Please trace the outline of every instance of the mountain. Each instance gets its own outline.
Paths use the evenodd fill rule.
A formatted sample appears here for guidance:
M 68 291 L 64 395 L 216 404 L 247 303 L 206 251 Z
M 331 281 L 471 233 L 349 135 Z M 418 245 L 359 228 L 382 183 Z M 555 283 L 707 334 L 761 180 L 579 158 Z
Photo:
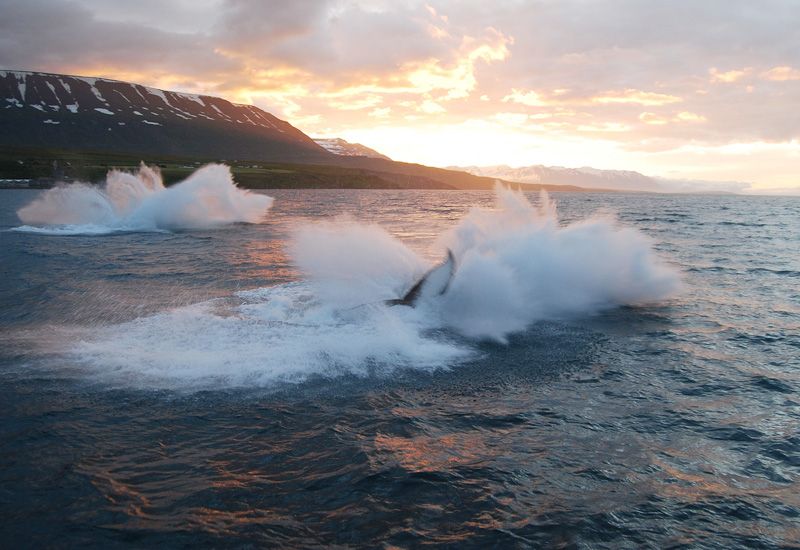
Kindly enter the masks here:
M 172 92 L 115 80 L 22 71 L 0 71 L 0 146 L 123 151 L 131 153 L 194 156 L 304 162 L 323 162 L 332 155 L 295 127 L 254 106 L 235 104 L 217 97 Z
M 610 170 L 599 170 L 591 168 L 581 168 L 577 169 L 537 165 L 514 168 L 507 166 L 502 165 L 482 167 L 472 166 L 457 168 L 479 176 L 492 177 L 523 183 L 544 183 L 564 185 L 574 185 L 594 189 L 610 189 L 636 191 L 662 191 L 661 187 L 657 179 L 632 171 Z
M 292 125 L 255 106 L 235 104 L 221 98 L 162 90 L 137 84 L 108 79 L 24 71 L 0 70 L 0 178 L 36 180 L 38 185 L 48 185 L 61 178 L 98 180 L 112 167 L 134 167 L 141 161 L 159 164 L 168 181 L 175 181 L 203 162 L 226 161 L 231 165 L 237 180 L 250 187 L 304 187 L 420 189 L 492 189 L 497 178 L 478 176 L 461 171 L 393 161 L 369 148 L 339 140 L 327 140 L 327 148 L 336 149 L 336 155 Z M 532 190 L 543 188 L 553 191 L 584 191 L 578 187 L 534 184 L 526 187 Z
M 373 158 L 379 158 L 387 160 L 391 160 L 389 157 L 359 143 L 352 143 L 340 138 L 313 138 L 316 143 L 331 153 L 342 156 L 359 156 Z
M 475 175 L 522 183 L 537 184 L 570 185 L 592 190 L 614 190 L 671 193 L 712 192 L 736 193 L 744 191 L 750 187 L 749 183 L 730 181 L 710 181 L 662 178 L 649 176 L 634 171 L 616 170 L 602 170 L 589 167 L 571 168 L 536 165 L 515 168 L 503 165 L 480 167 L 476 166 L 458 167 L 450 167 L 455 170 L 462 170 Z

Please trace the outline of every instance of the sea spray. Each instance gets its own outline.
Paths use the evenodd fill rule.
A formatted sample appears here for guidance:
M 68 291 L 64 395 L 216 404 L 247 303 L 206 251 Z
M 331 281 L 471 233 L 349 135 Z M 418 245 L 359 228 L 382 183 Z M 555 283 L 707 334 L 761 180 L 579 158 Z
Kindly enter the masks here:
M 80 183 L 59 186 L 45 192 L 17 213 L 24 226 L 16 230 L 58 234 L 94 234 L 121 231 L 150 231 L 184 229 L 205 229 L 238 222 L 258 223 L 272 204 L 272 198 L 236 187 L 228 165 L 210 164 L 197 170 L 186 179 L 170 187 L 165 187 L 158 169 L 142 165 L 136 172 L 130 173 L 118 170 L 109 170 L 104 187 Z
M 279 382 L 299 382 L 312 377 L 387 375 L 398 369 L 434 370 L 453 367 L 482 354 L 481 340 L 505 341 L 510 333 L 520 332 L 540 320 L 585 316 L 615 305 L 648 303 L 666 298 L 680 288 L 680 273 L 658 257 L 649 238 L 605 215 L 566 225 L 559 224 L 555 204 L 543 195 L 538 205 L 531 204 L 523 194 L 498 188 L 494 208 L 474 208 L 437 241 L 443 259 L 448 247 L 456 256 L 457 268 L 447 292 L 421 301 L 416 308 L 386 306 L 384 300 L 403 295 L 431 265 L 378 225 L 360 224 L 352 220 L 325 221 L 298 226 L 289 244 L 293 259 L 304 275 L 296 282 L 239 292 L 231 297 L 168 310 L 119 324 L 72 330 L 66 335 L 58 353 L 66 349 L 72 364 L 80 366 L 86 375 L 110 384 L 188 389 L 214 387 L 269 386 Z
M 538 207 L 531 204 L 524 194 L 498 186 L 496 190 L 496 208 L 475 208 L 442 238 L 442 243 L 455 253 L 459 266 L 450 289 L 441 299 L 444 322 L 466 335 L 503 340 L 508 333 L 518 331 L 538 320 L 588 315 L 608 307 L 649 303 L 665 299 L 677 292 L 681 285 L 679 272 L 664 262 L 654 251 L 652 241 L 636 229 L 622 226 L 611 216 L 597 216 L 565 226 L 560 226 L 555 203 L 542 190 Z
M 495 208 L 474 208 L 452 229 L 440 238 L 440 245 L 453 251 L 458 266 L 448 292 L 420 306 L 428 316 L 435 316 L 444 325 L 470 337 L 503 341 L 509 333 L 522 330 L 534 321 L 590 314 L 608 307 L 649 303 L 669 297 L 680 288 L 680 274 L 658 257 L 649 238 L 635 229 L 624 227 L 608 216 L 597 216 L 562 227 L 559 222 L 555 203 L 543 192 L 538 206 L 532 205 L 524 194 L 497 186 Z M 325 298 L 352 306 L 355 300 L 370 303 L 402 295 L 425 270 L 423 260 L 378 226 L 365 226 L 347 222 L 337 225 L 327 222 L 301 228 L 296 232 L 291 248 L 295 261 Z M 321 249 L 337 253 L 320 253 Z
M 340 219 L 307 224 L 296 228 L 289 246 L 291 256 L 313 285 L 318 296 L 327 303 L 340 307 L 351 307 L 366 303 L 377 302 L 398 297 L 410 286 L 409 282 L 425 273 L 426 263 L 399 240 L 375 224 L 361 224 L 351 219 Z

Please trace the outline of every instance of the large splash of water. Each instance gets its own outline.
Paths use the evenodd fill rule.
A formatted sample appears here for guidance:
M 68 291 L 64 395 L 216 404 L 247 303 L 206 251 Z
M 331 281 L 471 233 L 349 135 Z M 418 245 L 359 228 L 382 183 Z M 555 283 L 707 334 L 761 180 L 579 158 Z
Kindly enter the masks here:
M 299 381 L 315 375 L 387 373 L 397 368 L 433 369 L 450 367 L 478 353 L 476 342 L 485 339 L 503 341 L 513 332 L 522 331 L 538 320 L 584 316 L 615 305 L 647 303 L 665 299 L 680 289 L 680 273 L 658 257 L 649 238 L 632 228 L 623 227 L 611 217 L 598 216 L 568 225 L 560 225 L 555 205 L 544 194 L 538 205 L 531 204 L 523 194 L 497 188 L 495 208 L 475 208 L 437 241 L 443 256 L 447 247 L 453 251 L 458 266 L 446 293 L 426 297 L 417 308 L 385 306 L 384 300 L 401 296 L 431 265 L 379 226 L 347 221 L 311 223 L 298 228 L 289 244 L 293 259 L 306 277 L 295 283 L 241 292 L 227 300 L 214 300 L 106 327 L 93 327 L 81 334 L 68 334 L 74 364 L 86 367 L 104 381 L 123 384 L 178 388 L 268 385 L 278 381 Z
M 57 234 L 100 234 L 118 231 L 148 231 L 186 229 L 204 229 L 237 222 L 257 223 L 261 220 L 273 202 L 272 198 L 243 190 L 235 185 L 229 167 L 219 164 L 210 164 L 197 170 L 186 179 L 170 187 L 165 187 L 158 169 L 143 165 L 134 173 L 112 170 L 108 173 L 105 185 L 101 187 L 83 183 L 77 183 L 56 187 L 45 192 L 29 204 L 18 211 L 18 217 L 26 225 L 16 230 Z
M 523 193 L 497 186 L 495 208 L 474 208 L 454 227 L 439 239 L 442 250 L 448 248 L 453 251 L 458 266 L 447 293 L 430 298 L 419 306 L 429 316 L 435 316 L 442 325 L 474 338 L 487 338 L 503 341 L 507 334 L 521 330 L 538 320 L 587 315 L 609 307 L 651 303 L 668 297 L 680 289 L 680 277 L 677 271 L 658 257 L 649 238 L 635 229 L 621 226 L 610 216 L 597 216 L 566 226 L 560 226 L 555 203 L 543 192 L 539 206 L 532 205 Z M 425 270 L 425 262 L 396 239 L 377 226 L 365 226 L 349 222 L 336 225 L 325 223 L 303 227 L 298 231 L 292 245 L 293 257 L 317 287 L 320 295 L 345 307 L 352 307 L 358 302 L 375 303 L 402 295 Z

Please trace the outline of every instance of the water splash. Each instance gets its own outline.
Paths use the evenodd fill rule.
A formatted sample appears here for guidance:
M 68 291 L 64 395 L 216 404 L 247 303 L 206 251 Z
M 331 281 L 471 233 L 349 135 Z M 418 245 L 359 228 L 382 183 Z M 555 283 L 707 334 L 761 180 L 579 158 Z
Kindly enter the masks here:
M 229 299 L 218 299 L 172 309 L 119 324 L 86 328 L 66 328 L 62 335 L 50 328 L 50 335 L 59 348 L 68 340 L 66 356 L 80 369 L 82 376 L 120 387 L 154 387 L 187 390 L 215 387 L 262 387 L 280 383 L 298 383 L 313 376 L 330 377 L 344 376 L 389 375 L 399 369 L 436 370 L 455 364 L 473 355 L 474 351 L 450 338 L 436 334 L 433 326 L 416 311 L 409 308 L 390 310 L 377 306 L 343 310 L 319 301 L 307 283 L 299 282 L 239 292 Z
M 109 171 L 105 185 L 101 187 L 83 183 L 64 185 L 48 190 L 17 212 L 19 218 L 25 225 L 14 230 L 50 234 L 102 234 L 123 231 L 166 231 L 180 229 L 205 229 L 238 222 L 259 223 L 272 204 L 274 199 L 238 188 L 235 184 L 229 166 L 212 163 L 197 170 L 185 180 L 170 187 L 165 187 L 158 169 L 143 165 L 134 173 L 115 170 Z
M 509 334 L 522 331 L 538 320 L 585 316 L 616 305 L 641 304 L 665 299 L 680 289 L 680 274 L 656 255 L 651 241 L 637 230 L 621 226 L 613 218 L 598 216 L 562 227 L 554 204 L 544 193 L 538 206 L 531 204 L 523 194 L 497 188 L 495 208 L 474 208 L 437 242 L 441 250 L 452 249 L 458 266 L 447 292 L 422 299 L 417 308 L 385 306 L 384 300 L 402 295 L 431 265 L 379 226 L 347 221 L 311 223 L 298 227 L 289 244 L 292 256 L 306 277 L 294 283 L 240 292 L 232 297 L 169 310 L 119 324 L 97 327 L 64 336 L 73 363 L 106 383 L 135 386 L 176 388 L 267 386 L 279 381 L 298 382 L 313 376 L 388 374 L 399 368 L 430 370 L 448 368 L 479 355 L 479 340 L 505 341 Z
M 611 217 L 597 216 L 565 226 L 560 226 L 555 203 L 543 192 L 538 206 L 532 205 L 524 194 L 497 186 L 495 209 L 475 208 L 439 239 L 440 249 L 452 249 L 458 266 L 449 290 L 442 296 L 431 297 L 422 306 L 444 326 L 474 338 L 487 338 L 503 341 L 509 333 L 520 331 L 539 320 L 588 315 L 609 307 L 650 303 L 668 298 L 681 288 L 680 274 L 655 254 L 651 240 L 636 229 L 624 227 Z M 399 241 L 377 226 L 365 226 L 346 221 L 338 226 L 328 223 L 306 226 L 297 232 L 292 245 L 293 257 L 327 300 L 351 307 L 358 302 L 376 302 L 401 295 L 426 269 L 426 263 Z M 336 250 L 337 254 L 323 254 L 321 250 Z

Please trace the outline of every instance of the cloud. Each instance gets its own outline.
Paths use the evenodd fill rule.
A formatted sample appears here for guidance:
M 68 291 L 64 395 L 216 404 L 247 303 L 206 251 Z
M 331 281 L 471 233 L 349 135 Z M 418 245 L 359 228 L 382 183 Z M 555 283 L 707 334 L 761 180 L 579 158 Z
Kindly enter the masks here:
M 709 69 L 710 78 L 711 83 L 734 83 L 748 76 L 754 71 L 751 67 L 740 69 L 735 69 L 723 72 L 715 68 Z
M 628 89 L 620 92 L 607 92 L 599 96 L 591 98 L 591 103 L 606 104 L 616 103 L 623 104 L 635 104 L 649 106 L 654 106 L 665 105 L 682 101 L 682 99 L 673 95 L 649 92 L 633 89 Z
M 544 107 L 551 104 L 543 98 L 538 92 L 531 90 L 523 90 L 512 88 L 511 93 L 502 98 L 502 102 L 513 102 L 533 107 Z
M 796 81 L 800 80 L 800 70 L 787 66 L 778 66 L 762 73 L 761 76 L 764 79 L 774 81 Z
M 707 120 L 704 116 L 694 113 L 686 111 L 682 111 L 684 112 L 679 112 L 676 116 L 677 121 L 686 122 L 704 122 Z
M 638 117 L 639 120 L 645 124 L 660 126 L 672 123 L 697 123 L 704 122 L 707 120 L 704 116 L 688 111 L 681 111 L 671 117 L 659 115 L 651 112 L 642 112 Z
M 439 104 L 433 101 L 429 100 L 425 100 L 419 107 L 419 111 L 429 114 L 443 113 L 447 110 Z
M 646 124 L 655 125 L 665 125 L 669 123 L 668 119 L 651 112 L 644 112 L 639 115 L 639 120 Z
M 800 101 L 799 34 L 796 30 L 796 3 L 792 0 L 674 0 L 669 2 L 554 0 L 517 1 L 375 0 L 144 0 L 134 3 L 110 3 L 103 0 L 0 0 L 0 66 L 103 76 L 169 88 L 220 95 L 236 101 L 255 103 L 311 133 L 342 134 L 393 125 L 423 128 L 434 123 L 465 139 L 517 140 L 512 152 L 521 155 L 551 155 L 566 160 L 566 146 L 575 146 L 575 163 L 583 164 L 580 155 L 636 163 L 650 157 L 655 165 L 663 155 L 688 143 L 712 149 L 738 143 L 789 143 L 800 139 L 800 119 L 794 114 Z M 773 162 L 764 179 L 785 181 L 788 162 Z M 795 150 L 770 149 L 770 159 L 793 155 Z M 691 155 L 701 172 L 704 157 Z
M 569 105 L 576 106 L 596 104 L 602 105 L 607 104 L 633 104 L 651 106 L 665 105 L 682 101 L 682 99 L 673 95 L 644 91 L 635 89 L 615 90 L 608 90 L 601 92 L 596 96 L 586 97 L 569 96 L 569 89 L 557 89 L 548 93 L 531 90 L 524 90 L 513 88 L 511 93 L 502 98 L 502 102 L 513 102 L 533 107 L 544 107 L 556 105 Z

